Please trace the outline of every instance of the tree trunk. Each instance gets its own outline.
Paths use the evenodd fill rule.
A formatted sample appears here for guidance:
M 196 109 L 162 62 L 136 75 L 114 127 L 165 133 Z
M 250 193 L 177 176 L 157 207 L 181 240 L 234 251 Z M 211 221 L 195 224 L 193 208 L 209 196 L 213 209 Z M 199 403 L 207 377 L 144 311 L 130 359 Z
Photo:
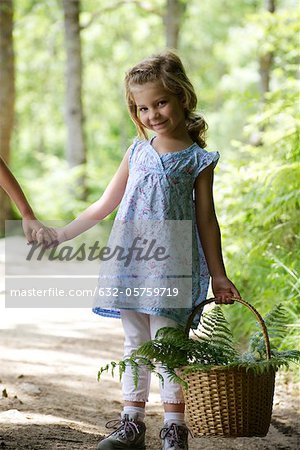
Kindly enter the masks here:
M 66 156 L 70 167 L 72 167 L 86 163 L 86 151 L 83 126 L 82 85 L 82 63 L 81 50 L 80 27 L 79 19 L 80 11 L 80 0 L 63 0 L 65 31 L 65 43 L 67 56 L 66 77 L 66 108 L 67 136 L 67 149 Z M 84 192 L 84 177 L 82 177 L 79 182 Z
M 259 63 L 260 82 L 262 97 L 264 101 L 265 95 L 266 93 L 270 91 L 270 74 L 273 62 L 274 55 L 271 51 L 260 56 Z M 275 1 L 276 0 L 265 0 L 265 6 L 268 12 L 273 13 L 274 13 L 276 8 Z
M 265 0 L 265 4 L 266 8 L 270 13 L 274 13 L 276 8 L 275 1 L 276 0 Z
M 270 52 L 260 55 L 259 60 L 260 89 L 261 93 L 261 102 L 259 106 L 258 111 L 259 112 L 263 111 L 266 97 L 266 93 L 270 91 L 270 84 L 271 72 L 273 61 L 274 56 L 272 52 Z M 265 124 L 259 124 L 257 132 L 252 133 L 249 140 L 250 144 L 257 147 L 263 145 L 263 132 L 265 128 Z M 274 13 L 276 8 L 275 0 L 265 0 L 265 6 L 266 10 L 270 13 Z
M 14 120 L 15 85 L 14 57 L 13 44 L 13 5 L 12 0 L 1 0 L 0 5 L 0 93 L 0 155 L 8 164 L 10 156 L 10 143 L 13 130 Z M 5 220 L 11 219 L 11 210 L 8 197 L 4 191 L 0 188 L 0 234 L 3 234 L 5 229 Z
M 181 20 L 186 8 L 186 0 L 167 0 L 167 4 L 166 13 L 164 17 L 165 30 L 166 34 L 166 44 L 167 48 L 177 49 L 179 45 L 179 34 L 180 30 Z

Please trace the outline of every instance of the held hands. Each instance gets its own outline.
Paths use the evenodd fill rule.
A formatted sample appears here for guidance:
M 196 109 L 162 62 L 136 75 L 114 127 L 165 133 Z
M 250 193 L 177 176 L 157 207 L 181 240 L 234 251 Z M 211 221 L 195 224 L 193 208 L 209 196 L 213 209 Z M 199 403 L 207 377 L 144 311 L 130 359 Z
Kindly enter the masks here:
M 52 229 L 55 234 L 54 238 L 53 239 L 49 241 L 48 238 L 47 229 L 46 231 L 44 227 L 40 228 L 36 234 L 36 242 L 44 247 L 49 248 L 53 248 L 65 241 L 69 239 L 66 235 L 64 228 L 60 228 Z
M 22 225 L 25 236 L 29 244 L 35 243 L 40 245 L 45 248 L 52 248 L 65 241 L 68 240 L 65 232 L 63 228 L 59 228 L 55 229 L 44 225 L 33 216 L 31 218 L 22 218 Z
M 225 276 L 212 277 L 212 287 L 213 293 L 216 299 L 215 304 L 230 304 L 234 303 L 233 298 L 241 298 L 240 294 L 232 282 Z
M 39 233 L 43 233 L 43 244 L 48 245 L 56 240 L 56 231 L 52 228 L 44 226 L 42 223 L 35 218 L 22 218 L 22 225 L 25 236 L 29 245 L 35 242 L 39 242 L 37 237 Z

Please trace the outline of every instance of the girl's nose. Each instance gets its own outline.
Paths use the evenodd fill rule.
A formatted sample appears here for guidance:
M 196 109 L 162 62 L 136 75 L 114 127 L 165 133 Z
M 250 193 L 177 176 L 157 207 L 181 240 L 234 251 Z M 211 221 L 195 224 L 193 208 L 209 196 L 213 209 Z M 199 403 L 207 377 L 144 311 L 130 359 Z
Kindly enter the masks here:
M 159 115 L 158 111 L 155 109 L 151 109 L 149 113 L 149 117 L 151 121 L 152 120 L 158 117 Z

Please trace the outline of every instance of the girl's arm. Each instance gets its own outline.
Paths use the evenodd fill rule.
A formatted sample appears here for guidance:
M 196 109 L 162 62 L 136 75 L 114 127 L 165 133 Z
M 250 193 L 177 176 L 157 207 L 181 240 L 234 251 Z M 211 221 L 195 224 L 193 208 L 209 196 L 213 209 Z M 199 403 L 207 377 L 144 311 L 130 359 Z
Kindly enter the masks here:
M 28 242 L 32 242 L 35 238 L 36 233 L 42 228 L 44 231 L 44 237 L 45 241 L 49 243 L 53 241 L 55 237 L 55 234 L 53 230 L 49 228 L 43 226 L 43 224 L 36 219 L 35 215 L 22 190 L 18 182 L 11 172 L 10 170 L 1 157 L 0 158 L 0 186 L 6 191 L 9 196 L 14 202 L 18 208 L 21 214 L 23 220 L 22 224 L 24 233 L 28 241 Z
M 103 194 L 101 198 L 91 205 L 74 220 L 70 223 L 61 229 L 56 229 L 58 236 L 56 244 L 75 237 L 89 229 L 110 214 L 120 203 L 124 194 L 129 173 L 129 159 L 130 147 L 125 154 L 119 167 Z M 38 242 L 42 242 L 42 237 L 38 233 Z
M 222 303 L 233 303 L 231 297 L 236 297 L 240 298 L 240 294 L 234 285 L 227 277 L 221 249 L 221 235 L 215 211 L 213 196 L 213 165 L 211 164 L 199 174 L 196 180 L 195 185 L 196 218 L 200 239 L 212 279 L 212 287 L 215 297 Z

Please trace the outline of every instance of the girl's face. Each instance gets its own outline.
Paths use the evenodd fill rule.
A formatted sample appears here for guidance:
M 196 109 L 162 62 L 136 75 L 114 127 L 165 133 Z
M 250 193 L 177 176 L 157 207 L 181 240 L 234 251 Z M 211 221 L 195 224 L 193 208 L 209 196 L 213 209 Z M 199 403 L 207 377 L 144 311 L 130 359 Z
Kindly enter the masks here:
M 132 93 L 137 107 L 137 111 L 139 119 L 145 128 L 153 131 L 158 135 L 162 135 L 170 137 L 178 137 L 182 133 L 186 134 L 186 129 L 184 111 L 183 105 L 177 96 L 169 93 L 163 86 L 161 82 L 158 81 L 154 82 L 149 82 L 142 85 L 135 85 L 132 89 Z

